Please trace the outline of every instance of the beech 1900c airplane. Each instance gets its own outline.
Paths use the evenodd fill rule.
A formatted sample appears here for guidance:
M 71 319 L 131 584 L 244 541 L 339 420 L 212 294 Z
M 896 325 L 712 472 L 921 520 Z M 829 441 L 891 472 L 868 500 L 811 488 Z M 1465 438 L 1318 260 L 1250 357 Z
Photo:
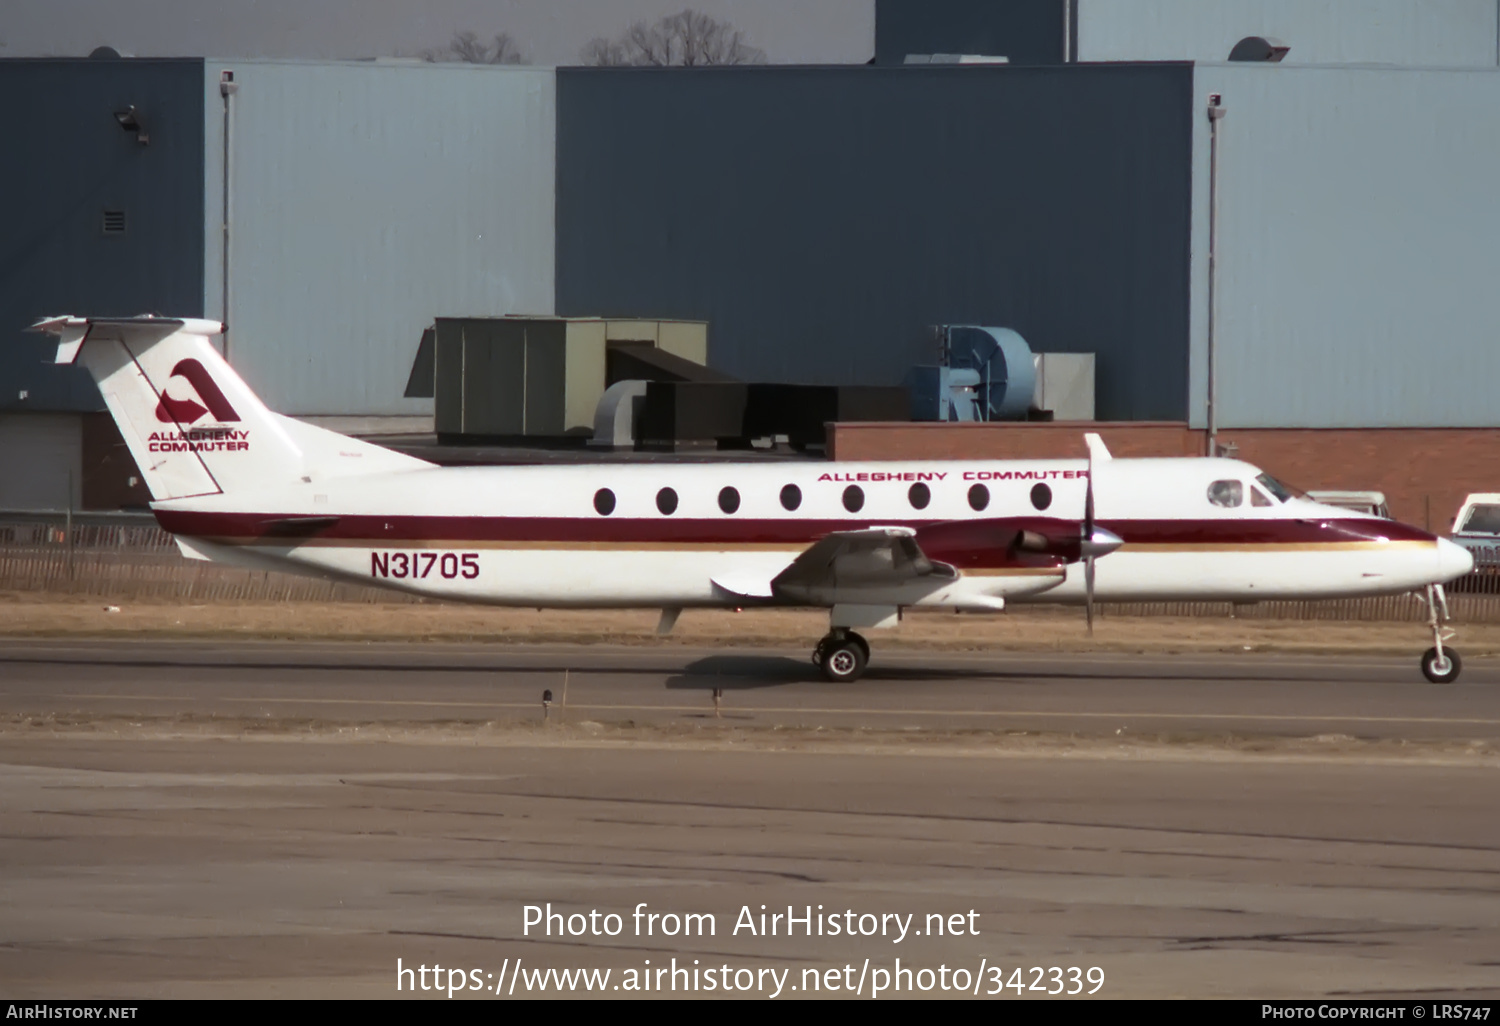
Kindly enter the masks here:
M 664 632 L 684 607 L 800 606 L 829 608 L 830 628 L 813 657 L 831 681 L 853 681 L 866 669 L 870 647 L 854 629 L 891 626 L 905 607 L 997 612 L 1008 602 L 1084 603 L 1091 627 L 1094 601 L 1313 599 L 1425 591 L 1434 641 L 1420 665 L 1433 682 L 1456 679 L 1461 659 L 1450 647 L 1441 585 L 1473 568 L 1467 550 L 1414 527 L 1311 502 L 1248 463 L 1222 458 L 1112 459 L 1098 435 L 1089 435 L 1087 460 L 740 463 L 447 468 L 294 420 L 268 410 L 209 342 L 223 329 L 213 321 L 164 318 L 48 318 L 34 327 L 58 336 L 57 363 L 79 363 L 91 373 L 150 489 L 154 514 L 188 557 L 325 576 L 448 599 L 525 607 L 660 607 Z

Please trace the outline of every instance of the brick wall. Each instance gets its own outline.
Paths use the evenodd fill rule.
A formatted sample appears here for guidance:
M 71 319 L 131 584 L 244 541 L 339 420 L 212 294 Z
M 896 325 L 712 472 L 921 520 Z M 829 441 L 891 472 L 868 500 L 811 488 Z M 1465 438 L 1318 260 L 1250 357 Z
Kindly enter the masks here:
M 1300 488 L 1378 490 L 1385 493 L 1392 515 L 1403 521 L 1446 533 L 1465 496 L 1471 492 L 1500 491 L 1500 429 L 1391 429 L 1268 429 L 1221 431 L 1220 443 L 1237 445 L 1237 456 Z
M 1384 491 L 1393 516 L 1410 523 L 1446 532 L 1465 495 L 1471 492 L 1500 491 L 1500 428 L 1452 429 L 1249 429 L 1220 431 L 1220 444 L 1237 447 L 1237 456 L 1300 488 Z M 1204 433 L 1180 423 L 995 423 L 991 424 L 849 423 L 829 426 L 828 456 L 842 460 L 901 459 L 1014 459 L 1085 456 L 1083 433 L 1096 430 L 1116 457 L 1199 455 L 1204 451 Z
M 1197 455 L 1203 453 L 1203 434 L 1179 422 L 1139 422 L 1105 423 L 1003 422 L 971 424 L 874 422 L 830 424 L 827 436 L 828 458 L 843 460 L 990 459 L 1025 459 L 1087 456 L 1083 436 L 1086 431 L 1100 433 L 1113 455 L 1137 457 Z

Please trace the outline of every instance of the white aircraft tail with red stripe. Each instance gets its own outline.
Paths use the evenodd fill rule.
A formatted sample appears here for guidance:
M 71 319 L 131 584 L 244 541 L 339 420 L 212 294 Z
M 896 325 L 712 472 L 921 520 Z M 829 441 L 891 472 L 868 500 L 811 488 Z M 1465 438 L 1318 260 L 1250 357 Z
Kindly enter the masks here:
M 424 461 L 294 420 L 270 411 L 233 370 L 209 341 L 223 330 L 217 321 L 166 318 L 90 319 L 67 316 L 45 319 L 32 328 L 59 336 L 57 363 L 79 363 L 91 373 L 155 501 L 278 488 L 330 478 L 431 466 Z

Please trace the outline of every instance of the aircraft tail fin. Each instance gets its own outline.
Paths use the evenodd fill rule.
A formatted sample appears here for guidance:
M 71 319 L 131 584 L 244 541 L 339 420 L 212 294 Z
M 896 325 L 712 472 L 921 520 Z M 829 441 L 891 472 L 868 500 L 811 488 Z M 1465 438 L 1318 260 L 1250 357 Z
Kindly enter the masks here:
M 222 332 L 220 323 L 205 320 L 146 317 L 115 319 L 92 319 L 67 316 L 44 319 L 31 329 L 58 335 L 57 363 L 78 363 L 91 373 L 155 501 L 294 485 L 300 481 L 430 466 L 427 462 L 299 422 L 269 411 L 208 340 Z

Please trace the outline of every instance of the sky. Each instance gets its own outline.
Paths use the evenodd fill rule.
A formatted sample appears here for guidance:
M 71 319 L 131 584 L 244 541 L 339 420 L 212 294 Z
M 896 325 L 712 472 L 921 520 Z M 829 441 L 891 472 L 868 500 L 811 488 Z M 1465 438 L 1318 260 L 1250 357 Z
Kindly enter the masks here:
M 0 57 L 85 56 L 98 45 L 109 45 L 126 55 L 326 59 L 417 56 L 427 49 L 441 48 L 456 32 L 472 30 L 484 39 L 505 31 L 517 39 L 532 64 L 578 64 L 580 50 L 592 37 L 617 35 L 633 22 L 679 13 L 686 5 L 743 30 L 749 44 L 764 49 L 771 63 L 865 63 L 874 53 L 874 0 L 4 0 L 0 5 Z

